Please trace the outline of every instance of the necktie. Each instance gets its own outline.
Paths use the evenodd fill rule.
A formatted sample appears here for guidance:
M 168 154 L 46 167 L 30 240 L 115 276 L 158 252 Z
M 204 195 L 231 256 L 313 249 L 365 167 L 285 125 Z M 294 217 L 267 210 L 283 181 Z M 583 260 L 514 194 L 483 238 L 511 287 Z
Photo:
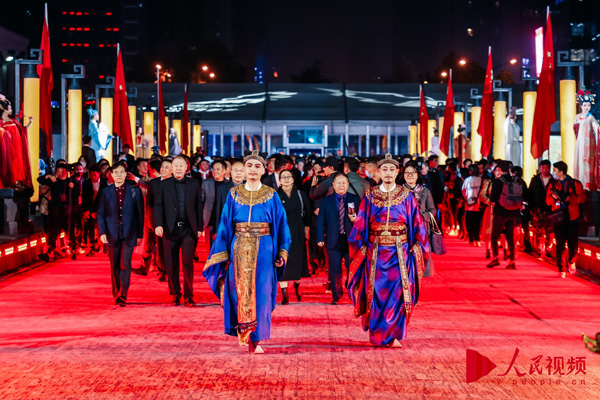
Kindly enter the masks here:
M 345 233 L 344 225 L 345 209 L 344 202 L 344 198 L 342 197 L 341 196 L 338 204 L 339 218 L 340 229 L 340 233 L 343 234 Z

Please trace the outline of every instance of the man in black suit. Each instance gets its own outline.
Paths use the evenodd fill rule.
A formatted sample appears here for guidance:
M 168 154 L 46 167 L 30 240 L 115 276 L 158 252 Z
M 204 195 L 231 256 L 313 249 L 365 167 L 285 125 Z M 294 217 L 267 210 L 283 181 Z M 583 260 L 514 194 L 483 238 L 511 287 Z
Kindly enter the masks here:
M 83 139 L 83 144 L 82 151 L 81 155 L 86 157 L 88 163 L 87 166 L 88 170 L 92 167 L 97 163 L 95 150 L 90 147 L 91 143 L 91 137 L 86 135 Z
M 135 246 L 141 245 L 143 236 L 144 204 L 143 196 L 140 188 L 132 185 L 126 180 L 127 176 L 126 164 L 120 160 L 112 167 L 113 184 L 101 191 L 97 210 L 98 224 L 102 242 L 108 245 L 108 253 L 111 266 L 112 289 L 116 304 L 125 308 L 130 283 L 132 254 Z
M 203 206 L 202 216 L 204 224 L 203 229 L 209 246 L 212 245 L 213 236 L 216 232 L 218 227 L 223 206 L 225 204 L 226 196 L 234 184 L 230 181 L 225 179 L 225 174 L 227 166 L 225 162 L 220 160 L 215 160 L 212 165 L 212 173 L 213 177 L 203 181 L 201 189 L 201 199 Z M 222 197 L 224 193 L 225 198 Z
M 96 164 L 89 169 L 89 179 L 85 180 L 83 184 L 82 197 L 82 204 L 84 215 L 84 238 L 86 238 L 91 250 L 85 255 L 91 257 L 98 251 L 97 246 L 96 230 L 97 222 L 97 210 L 100 198 L 99 194 L 103 189 L 107 187 L 107 180 L 100 177 L 100 167 Z
M 327 241 L 326 246 L 329 257 L 329 273 L 330 287 L 333 299 L 332 304 L 336 305 L 343 293 L 341 280 L 342 268 L 342 259 L 344 260 L 346 268 L 346 281 L 348 278 L 348 271 L 350 264 L 349 247 L 347 238 L 351 231 L 361 199 L 357 196 L 348 192 L 349 183 L 347 175 L 341 173 L 337 173 L 334 178 L 333 183 L 334 193 L 326 197 L 321 201 L 317 224 L 317 243 L 319 247 L 325 247 L 325 240 Z
M 172 305 L 180 305 L 181 289 L 179 274 L 179 253 L 181 249 L 184 280 L 184 305 L 192 307 L 196 305 L 193 299 L 193 279 L 194 271 L 193 258 L 198 238 L 202 232 L 202 210 L 200 183 L 195 179 L 186 177 L 189 165 L 185 157 L 178 156 L 173 159 L 172 166 L 173 176 L 160 184 L 160 191 L 155 195 L 154 208 L 155 232 L 158 237 L 162 237 L 165 254 L 166 267 L 169 280 L 170 291 L 173 298 Z
M 280 154 L 274 154 L 270 157 L 274 160 L 274 172 L 269 175 L 265 174 L 261 179 L 261 183 L 267 186 L 271 187 L 276 190 L 280 187 L 279 175 L 281 171 L 285 169 L 287 162 L 285 158 Z

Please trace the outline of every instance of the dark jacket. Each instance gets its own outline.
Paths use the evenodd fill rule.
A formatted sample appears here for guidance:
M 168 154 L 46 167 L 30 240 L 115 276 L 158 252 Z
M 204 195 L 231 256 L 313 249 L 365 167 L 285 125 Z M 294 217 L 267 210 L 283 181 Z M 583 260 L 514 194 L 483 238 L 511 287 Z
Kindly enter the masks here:
M 202 212 L 203 224 L 202 229 L 206 228 L 210 223 L 213 210 L 215 203 L 217 211 L 215 217 L 216 225 L 214 228 L 218 227 L 223 206 L 226 200 L 226 195 L 224 199 L 219 198 L 219 193 L 217 193 L 214 178 L 209 178 L 204 181 L 201 186 L 201 192 Z M 233 183 L 225 179 L 219 187 L 226 187 L 225 194 L 233 187 Z M 220 191 L 221 197 L 224 193 Z
M 333 184 L 333 177 L 330 176 L 322 181 L 316 186 L 310 186 L 309 198 L 314 202 L 314 209 L 320 208 L 320 204 L 323 198 L 334 193 Z
M 355 172 L 350 172 L 346 175 L 348 176 L 349 184 L 348 192 L 356 195 L 362 200 L 366 191 L 371 188 L 369 182 L 362 178 Z
M 277 173 L 275 171 L 274 173 L 270 175 L 266 174 L 261 177 L 261 183 L 274 189 L 277 190 L 278 188 L 277 182 L 274 175 Z
M 84 211 L 95 213 L 97 210 L 100 199 L 100 195 L 103 189 L 108 186 L 106 179 L 100 177 L 100 184 L 98 193 L 95 199 L 94 198 L 93 183 L 91 179 L 87 179 L 83 184 L 82 197 L 82 206 Z
M 85 146 L 85 144 L 82 148 L 82 152 L 81 155 L 86 157 L 88 161 L 87 167 L 88 169 L 97 163 L 95 150 L 90 147 L 91 146 Z
M 540 174 L 536 174 L 532 179 L 530 183 L 529 190 L 529 207 L 531 211 L 536 213 L 543 212 L 551 212 L 551 207 L 546 204 L 546 198 L 547 186 L 544 186 L 542 179 Z M 557 181 L 550 175 L 548 186 Z
M 123 217 L 122 224 L 124 240 L 128 246 L 135 247 L 137 239 L 143 238 L 144 204 L 143 196 L 141 190 L 126 181 L 125 183 L 126 187 L 123 208 Z M 99 195 L 100 199 L 98 204 L 97 219 L 100 234 L 106 234 L 110 245 L 115 245 L 117 241 L 119 225 L 118 223 L 119 215 L 115 185 L 113 184 L 102 190 Z
M 147 191 L 145 207 L 145 223 L 146 227 L 155 227 L 154 222 L 154 208 L 156 195 L 160 192 L 160 186 L 162 183 L 162 177 L 158 177 L 153 179 L 148 183 L 147 187 Z
M 340 231 L 339 212 L 336 195 L 335 193 L 334 193 L 322 199 L 320 206 L 319 214 L 317 220 L 317 242 L 326 242 L 326 248 L 335 248 L 338 241 Z M 352 229 L 353 224 L 348 217 L 348 203 L 353 203 L 357 214 L 361 199 L 357 196 L 350 193 L 346 193 L 345 203 L 346 213 L 344 221 L 346 235 L 349 235 Z
M 164 230 L 165 237 L 169 238 L 174 229 L 177 217 L 177 199 L 176 194 L 175 179 L 172 177 L 162 181 L 160 185 L 160 190 L 155 194 L 154 209 L 154 217 L 155 227 L 161 226 Z M 202 231 L 203 224 L 202 207 L 200 185 L 198 181 L 192 178 L 184 177 L 185 183 L 185 212 L 193 232 L 198 232 Z
M 442 180 L 436 170 L 429 169 L 428 173 L 425 175 L 420 175 L 423 182 L 429 189 L 433 198 L 436 207 L 440 205 L 443 201 L 444 193 L 444 184 Z

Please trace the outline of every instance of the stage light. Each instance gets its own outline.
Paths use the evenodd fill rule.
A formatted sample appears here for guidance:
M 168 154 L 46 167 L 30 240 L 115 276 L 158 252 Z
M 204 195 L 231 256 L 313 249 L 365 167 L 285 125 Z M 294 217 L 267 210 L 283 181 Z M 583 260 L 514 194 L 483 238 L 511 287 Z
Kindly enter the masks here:
M 208 70 L 208 66 L 204 65 L 203 64 L 202 69 L 203 71 L 207 71 Z
M 215 78 L 216 75 L 214 73 L 210 73 L 209 76 L 211 78 Z
M 515 65 L 517 63 L 517 59 L 515 58 L 514 58 L 510 60 L 510 64 L 513 65 Z
M 10 55 L 6 57 L 5 61 L 9 62 L 14 60 L 14 57 L 11 55 Z
M 157 64 L 156 67 L 156 69 L 160 70 L 162 68 L 161 65 Z
M 467 63 L 465 59 L 460 59 L 459 62 L 459 64 L 463 66 L 467 64 L 465 63 Z
M 445 71 L 444 70 L 441 74 L 442 77 L 447 77 L 448 75 L 449 74 Z

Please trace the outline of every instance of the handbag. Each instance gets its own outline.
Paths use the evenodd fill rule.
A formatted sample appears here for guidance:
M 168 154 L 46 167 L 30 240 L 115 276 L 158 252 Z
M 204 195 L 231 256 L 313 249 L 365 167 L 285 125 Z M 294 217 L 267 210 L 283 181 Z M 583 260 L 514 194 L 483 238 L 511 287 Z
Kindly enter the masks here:
M 548 216 L 548 219 L 552 226 L 560 226 L 564 225 L 570 221 L 569 213 L 567 207 L 563 208 L 560 208 L 556 210 L 551 212 Z
M 429 235 L 431 251 L 435 254 L 439 255 L 443 255 L 447 253 L 447 250 L 444 241 L 442 232 L 434 216 L 429 212 L 428 213 L 430 216 L 430 231 Z

